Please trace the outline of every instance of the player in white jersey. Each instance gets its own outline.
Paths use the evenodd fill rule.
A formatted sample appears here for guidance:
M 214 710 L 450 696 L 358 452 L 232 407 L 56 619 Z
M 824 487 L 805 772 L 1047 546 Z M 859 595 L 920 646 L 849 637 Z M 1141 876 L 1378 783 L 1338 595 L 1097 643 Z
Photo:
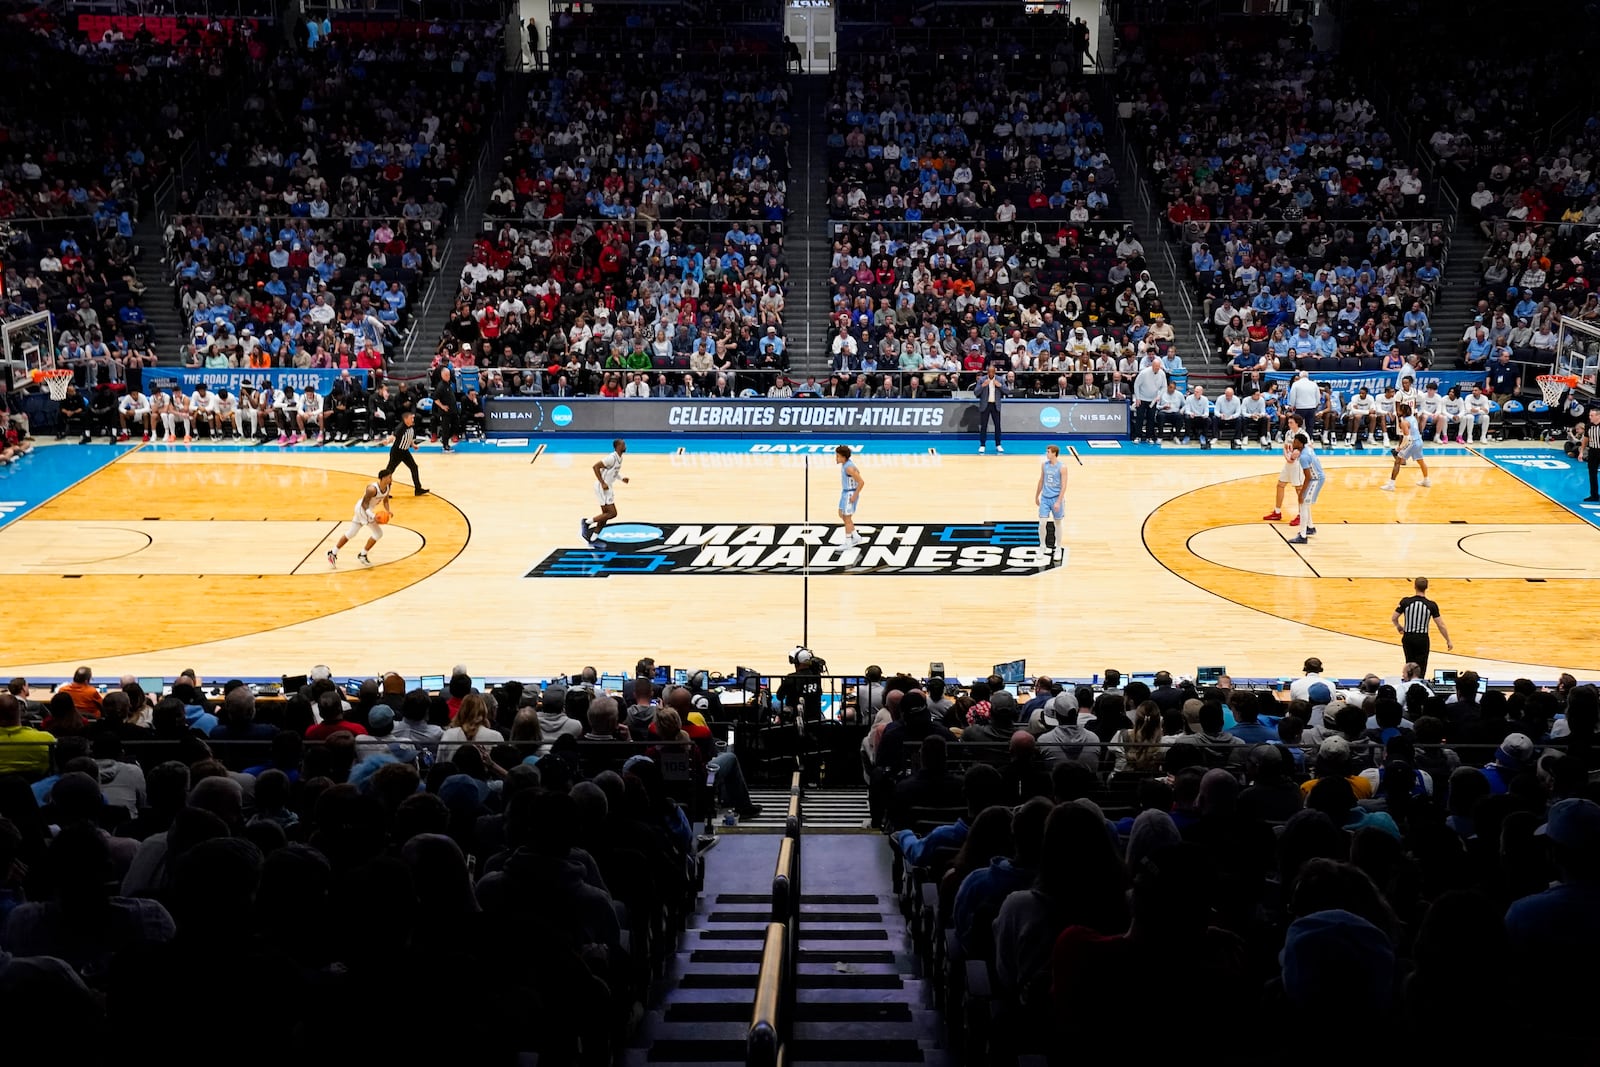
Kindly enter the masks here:
M 1492 402 L 1480 386 L 1474 385 L 1472 391 L 1463 401 L 1463 409 L 1459 425 L 1458 442 L 1473 444 L 1475 428 L 1477 443 L 1486 443 L 1490 420 Z
M 293 394 L 279 387 L 274 386 L 265 401 L 266 408 L 270 413 L 278 431 L 278 443 L 281 445 L 289 443 L 289 435 L 293 427 L 297 405 Z
M 358 561 L 365 566 L 372 566 L 368 554 L 383 535 L 383 525 L 392 517 L 391 500 L 392 472 L 384 471 L 379 476 L 376 482 L 368 484 L 361 499 L 355 507 L 353 518 L 345 533 L 326 555 L 330 566 L 337 567 L 338 553 L 350 540 L 358 536 L 365 527 L 369 532 L 369 538 L 365 546 L 358 554 Z
M 253 383 L 247 378 L 241 381 L 237 403 L 236 424 L 242 437 L 254 438 L 258 432 L 260 400 Z
M 1449 440 L 1451 424 L 1459 425 L 1464 408 L 1459 386 L 1452 386 L 1447 394 L 1441 398 L 1439 414 L 1435 420 L 1435 441 L 1442 444 Z M 1458 433 L 1458 440 L 1462 436 Z
M 1039 543 L 1041 547 L 1051 546 L 1052 542 L 1047 539 L 1047 532 L 1052 526 L 1054 530 L 1053 552 L 1056 560 L 1064 558 L 1061 524 L 1064 514 L 1064 501 L 1065 471 L 1059 460 L 1060 450 L 1056 444 L 1047 445 L 1045 460 L 1041 464 L 1041 472 L 1036 490 L 1039 524 Z
M 322 398 L 313 385 L 307 385 L 300 395 L 297 423 L 300 437 L 309 441 L 308 426 L 315 426 L 318 444 L 322 443 L 325 431 L 324 422 L 326 416 Z
M 196 431 L 204 430 L 207 437 L 215 436 L 217 397 L 209 391 L 208 386 L 203 382 L 197 386 L 195 393 L 190 398 L 190 408 Z
M 171 398 L 166 392 L 158 390 L 149 395 L 150 414 L 149 419 L 149 432 L 155 440 L 164 440 L 168 443 L 173 442 L 173 411 Z
M 217 392 L 215 400 L 215 418 L 216 432 L 219 437 L 226 431 L 237 440 L 242 434 L 242 427 L 239 413 L 240 409 L 239 401 L 224 388 Z
M 183 430 L 182 442 L 188 444 L 192 439 L 193 424 L 190 398 L 182 392 L 180 388 L 175 388 L 172 392 L 171 397 L 172 407 L 170 427 L 181 423 Z M 173 434 L 169 427 L 168 441 L 173 440 Z
M 595 495 L 601 509 L 593 520 L 582 520 L 580 524 L 581 537 L 587 542 L 601 540 L 600 535 L 606 525 L 617 517 L 614 486 L 619 481 L 628 484 L 629 478 L 621 476 L 622 462 L 627 450 L 626 441 L 617 438 L 613 443 L 613 451 L 602 460 L 595 463 L 592 468 L 596 479 Z
M 1423 456 L 1420 426 L 1409 405 L 1401 403 L 1396 408 L 1399 422 L 1401 439 L 1399 444 L 1392 452 L 1394 461 L 1390 479 L 1380 487 L 1384 491 L 1394 491 L 1396 479 L 1400 470 L 1408 460 L 1415 460 L 1423 476 L 1419 484 L 1422 488 L 1431 486 L 1428 468 Z
M 1447 434 L 1447 425 L 1443 415 L 1443 398 L 1438 392 L 1438 383 L 1430 382 L 1418 397 L 1414 409 L 1425 437 L 1430 426 L 1434 428 L 1434 439 L 1436 443 L 1442 442 Z
M 1397 396 L 1394 386 L 1386 386 L 1383 394 L 1375 398 L 1375 402 L 1377 414 L 1376 422 L 1381 432 L 1381 442 L 1388 445 L 1391 427 L 1397 427 L 1396 418 Z
M 1344 422 L 1349 442 L 1362 446 L 1368 436 L 1376 436 L 1381 419 L 1379 415 L 1377 402 L 1366 386 L 1362 386 L 1355 396 L 1351 398 L 1345 409 Z
M 1414 387 L 1414 379 L 1407 375 L 1402 381 L 1401 385 L 1396 395 L 1396 405 L 1404 404 L 1411 408 L 1414 417 L 1418 409 L 1419 394 Z
M 150 437 L 149 431 L 150 407 L 148 399 L 135 387 L 121 398 L 118 405 L 120 426 L 119 439 L 127 439 L 130 435 L 130 425 L 143 431 L 143 441 L 149 441 Z

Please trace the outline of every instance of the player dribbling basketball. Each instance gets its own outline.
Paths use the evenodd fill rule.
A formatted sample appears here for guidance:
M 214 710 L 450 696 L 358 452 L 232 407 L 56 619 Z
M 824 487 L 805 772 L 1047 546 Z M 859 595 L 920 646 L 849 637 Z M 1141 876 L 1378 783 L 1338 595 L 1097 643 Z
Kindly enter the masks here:
M 365 528 L 371 532 L 365 546 L 358 554 L 358 561 L 365 566 L 373 565 L 367 554 L 383 536 L 382 526 L 392 517 L 391 502 L 392 472 L 386 470 L 381 472 L 376 482 L 368 484 L 362 498 L 355 507 L 353 518 L 345 533 L 326 555 L 330 566 L 337 567 L 339 551 Z
M 1394 461 L 1390 479 L 1379 488 L 1384 491 L 1394 491 L 1398 473 L 1408 460 L 1415 460 L 1423 476 L 1418 484 L 1422 487 L 1429 487 L 1431 483 L 1427 464 L 1423 457 L 1421 434 L 1417 419 L 1409 404 L 1401 402 L 1395 406 L 1401 439 L 1399 444 L 1392 452 Z

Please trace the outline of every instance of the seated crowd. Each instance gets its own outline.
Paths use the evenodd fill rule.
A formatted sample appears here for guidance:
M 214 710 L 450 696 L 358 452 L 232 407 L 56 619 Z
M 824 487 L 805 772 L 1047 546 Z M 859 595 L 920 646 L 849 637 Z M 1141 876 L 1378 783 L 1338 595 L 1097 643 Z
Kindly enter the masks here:
M 1269 369 L 1374 369 L 1415 351 L 1425 366 L 1432 341 L 1428 315 L 1440 278 L 1447 237 L 1442 222 L 1432 221 L 1417 168 L 1395 161 L 1390 137 L 1350 78 L 1321 56 L 1289 52 L 1226 50 L 1178 64 L 1140 48 L 1120 67 L 1123 115 L 1142 141 L 1181 265 L 1192 276 L 1209 332 L 1231 360 L 1244 355 Z
M 1472 998 L 1491 959 L 1505 1009 L 1539 1020 L 1540 1042 L 1557 1054 L 1585 1055 L 1593 1043 L 1589 1021 L 1550 1007 L 1550 996 L 1593 998 L 1597 982 L 1589 960 L 1600 947 L 1600 692 L 1565 675 L 1553 692 L 1520 679 L 1507 691 L 1487 691 L 1470 670 L 1450 690 L 1430 687 L 1414 663 L 1391 682 L 1372 674 L 1344 689 L 1312 658 L 1284 701 L 1276 693 L 1238 688 L 1226 676 L 1203 688 L 1161 672 L 1151 686 L 1108 671 L 1105 688 L 1061 686 L 1044 677 L 1018 698 L 993 678 L 955 696 L 936 680 L 887 679 L 869 694 L 878 713 L 866 746 L 875 817 L 887 828 L 911 930 L 969 1062 L 1006 1062 L 1020 1052 L 1067 1063 L 1059 1022 L 1110 989 L 1131 989 L 1155 975 L 1181 976 L 1199 1007 L 1251 1018 L 1260 1052 L 1302 1039 L 1306 1018 L 1334 1010 L 1381 1047 L 1483 1052 L 1523 1038 L 1440 1023 Z
M 203 111 L 203 102 L 261 47 L 248 23 L 209 27 L 199 19 L 173 39 L 157 40 L 145 29 L 128 37 L 114 30 L 95 40 L 61 25 L 45 12 L 8 15 L 0 29 L 5 44 L 3 68 L 10 81 L 30 85 L 29 104 L 6 109 L 0 121 L 0 226 L 4 226 L 4 296 L 0 319 L 49 310 L 68 365 L 84 380 L 119 380 L 156 360 L 155 339 L 140 304 L 144 288 L 135 270 L 134 226 L 157 185 L 171 173 L 173 162 L 192 141 L 194 116 Z M 119 101 L 115 111 L 101 106 L 109 96 Z
M 192 672 L 180 677 L 167 694 L 146 693 L 132 677 L 102 693 L 86 667 L 42 705 L 19 677 L 0 696 L 0 970 L 9 1009 L 68 1012 L 79 1040 L 114 1034 L 122 1052 L 198 1064 L 236 1034 L 228 1012 L 198 1012 L 182 1048 L 169 1047 L 169 1034 L 142 1023 L 221 955 L 231 962 L 233 994 L 270 1009 L 274 1022 L 230 1055 L 248 1063 L 382 1054 L 407 1063 L 460 1051 L 461 1035 L 450 1027 L 353 1028 L 326 1012 L 326 1003 L 368 1001 L 450 968 L 468 967 L 481 983 L 472 1011 L 513 1014 L 519 1023 L 472 1037 L 473 1059 L 507 1063 L 530 1051 L 560 1062 L 607 1063 L 641 1015 L 650 980 L 668 961 L 704 873 L 692 820 L 709 819 L 722 807 L 755 817 L 736 755 L 719 751 L 708 724 L 711 696 L 696 687 L 641 688 L 620 702 L 590 684 L 526 691 L 515 681 L 481 693 L 459 666 L 442 693 L 411 690 L 392 673 L 342 690 L 321 666 L 282 699 L 259 699 L 237 680 L 209 698 Z M 347 910 L 360 900 L 361 922 L 308 923 L 308 915 Z M 688 779 L 671 780 L 664 754 L 686 754 Z M 441 941 L 417 925 L 419 916 L 450 930 Z
M 909 233 L 890 223 L 837 225 L 830 268 L 832 369 L 842 374 L 865 374 L 874 383 L 892 377 L 899 392 L 934 388 L 940 378 L 961 389 L 993 363 L 1017 391 L 1046 395 L 1124 396 L 1140 366 L 1159 356 L 1174 375 L 1183 369 L 1172 324 L 1145 264 L 1145 250 L 1132 228 L 1120 223 L 1105 228 L 1025 223 L 964 223 L 948 219 Z
M 833 95 L 828 104 L 829 212 L 834 220 L 992 219 L 1005 224 L 1017 219 L 1066 220 L 1077 226 L 1117 215 L 1114 171 L 1105 152 L 1105 131 L 1071 56 L 1071 46 L 1064 38 L 1048 71 L 1001 54 L 999 45 L 964 42 L 953 57 L 923 51 L 862 55 L 833 75 Z
M 230 136 L 210 152 L 210 169 L 180 193 L 178 207 L 167 229 L 168 260 L 181 308 L 193 331 L 180 356 L 190 366 L 383 367 L 387 351 L 405 335 L 422 279 L 440 262 L 439 248 L 457 189 L 473 168 L 491 107 L 502 47 L 491 25 L 428 23 L 414 35 L 345 42 L 338 34 L 313 53 L 280 52 L 262 67 Z

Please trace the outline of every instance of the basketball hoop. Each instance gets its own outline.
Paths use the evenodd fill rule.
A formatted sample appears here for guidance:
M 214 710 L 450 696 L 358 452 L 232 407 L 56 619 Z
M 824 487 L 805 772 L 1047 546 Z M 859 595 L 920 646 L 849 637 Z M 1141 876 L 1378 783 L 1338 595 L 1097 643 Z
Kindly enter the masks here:
M 64 400 L 74 376 L 71 370 L 60 369 L 58 370 L 48 370 L 41 372 L 41 377 L 51 399 L 57 402 Z
M 1539 375 L 1536 380 L 1540 389 L 1543 401 L 1553 408 L 1560 400 L 1564 393 L 1577 387 L 1579 380 L 1576 376 L 1566 375 L 1547 375 Z

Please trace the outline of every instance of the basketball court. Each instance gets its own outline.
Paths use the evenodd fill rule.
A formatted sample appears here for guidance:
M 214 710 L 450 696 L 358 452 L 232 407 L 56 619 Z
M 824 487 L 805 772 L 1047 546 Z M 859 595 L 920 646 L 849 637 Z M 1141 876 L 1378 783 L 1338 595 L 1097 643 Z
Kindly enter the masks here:
M 98 674 L 268 676 L 327 662 L 339 676 L 437 674 L 462 661 L 478 676 L 546 676 L 590 665 L 620 672 L 644 654 L 681 668 L 783 670 L 786 652 L 803 641 L 847 673 L 871 663 L 918 672 L 937 659 L 958 678 L 987 672 L 994 663 L 1026 657 L 1029 671 L 1069 676 L 1220 665 L 1238 677 L 1280 677 L 1314 654 L 1336 675 L 1398 669 L 1398 644 L 1388 616 L 1415 574 L 1427 574 L 1457 642 L 1453 655 L 1437 649 L 1433 666 L 1474 668 L 1494 679 L 1600 670 L 1592 605 L 1600 601 L 1600 513 L 1579 503 L 1587 491 L 1580 465 L 1548 447 L 1430 450 L 1434 487 L 1418 489 L 1414 469 L 1386 494 L 1387 454 L 1330 450 L 1314 543 L 1291 545 L 1294 528 L 1259 521 L 1272 502 L 1279 453 L 1076 446 L 1082 465 L 1069 456 L 1064 560 L 1038 549 L 1033 495 L 1043 443 L 1014 441 L 1009 454 L 978 456 L 970 442 L 864 440 L 856 459 L 867 481 L 857 518 L 868 542 L 856 551 L 842 547 L 833 444 L 674 438 L 632 441 L 617 494 L 620 516 L 603 550 L 581 542 L 578 520 L 595 512 L 592 466 L 610 443 L 564 438 L 543 449 L 527 440 L 469 445 L 450 457 L 425 447 L 418 458 L 433 495 L 416 499 L 397 479 L 394 519 L 366 569 L 347 548 L 335 570 L 324 559 L 385 455 L 375 447 L 48 446 L 0 474 L 0 589 L 14 622 L 0 637 L 0 671 L 53 677 L 89 663 Z

